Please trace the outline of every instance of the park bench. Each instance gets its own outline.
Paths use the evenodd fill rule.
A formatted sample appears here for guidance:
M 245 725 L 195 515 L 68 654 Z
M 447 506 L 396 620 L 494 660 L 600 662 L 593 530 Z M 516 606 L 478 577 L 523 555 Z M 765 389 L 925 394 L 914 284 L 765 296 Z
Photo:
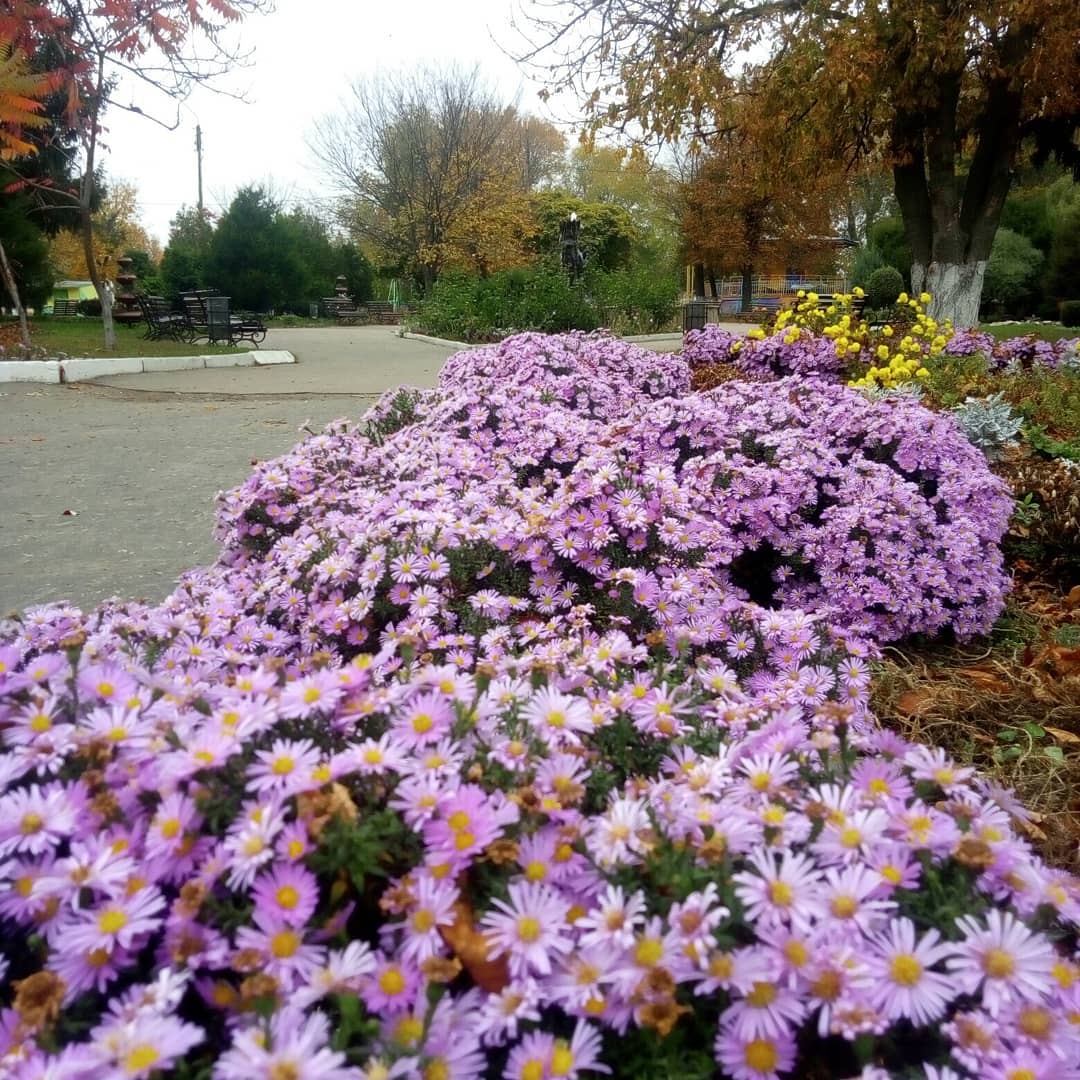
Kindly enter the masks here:
M 150 340 L 160 340 L 167 339 L 179 341 L 190 340 L 188 321 L 185 315 L 173 310 L 169 302 L 162 296 L 142 294 L 137 297 L 146 325 L 143 337 Z
M 210 342 L 212 333 L 209 306 L 209 301 L 221 295 L 214 290 L 197 290 L 192 292 L 182 293 L 181 297 L 189 340 L 193 342 L 203 338 Z M 229 312 L 226 339 L 229 344 L 235 344 L 239 341 L 245 340 L 250 341 L 256 348 L 266 337 L 266 328 L 261 316 L 251 313 Z
M 397 324 L 407 312 L 390 302 L 380 302 L 374 301 L 357 305 L 351 298 L 335 296 L 321 299 L 321 304 L 325 316 L 333 318 L 340 324 L 347 325 L 376 323 L 381 324 Z
M 78 315 L 78 309 L 79 301 L 68 299 L 55 299 L 53 302 L 53 309 L 52 313 L 54 317 L 73 317 Z

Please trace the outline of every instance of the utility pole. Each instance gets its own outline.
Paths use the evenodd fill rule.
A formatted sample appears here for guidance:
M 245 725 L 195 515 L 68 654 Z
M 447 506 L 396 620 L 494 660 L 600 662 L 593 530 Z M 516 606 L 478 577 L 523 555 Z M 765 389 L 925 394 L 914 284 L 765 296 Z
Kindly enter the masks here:
M 202 143 L 201 126 L 197 122 L 196 129 L 196 140 L 195 144 L 197 153 L 198 181 L 198 209 L 201 218 L 203 207 L 203 191 L 202 168 Z

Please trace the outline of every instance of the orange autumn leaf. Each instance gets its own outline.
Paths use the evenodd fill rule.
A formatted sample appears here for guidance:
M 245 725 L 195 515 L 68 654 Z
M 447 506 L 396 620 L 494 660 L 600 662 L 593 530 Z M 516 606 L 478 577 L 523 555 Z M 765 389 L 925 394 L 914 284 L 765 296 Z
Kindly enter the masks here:
M 484 934 L 475 928 L 472 908 L 467 902 L 459 900 L 454 906 L 455 920 L 450 926 L 439 926 L 439 933 L 477 985 L 489 993 L 500 993 L 510 982 L 506 956 L 489 959 L 489 947 Z

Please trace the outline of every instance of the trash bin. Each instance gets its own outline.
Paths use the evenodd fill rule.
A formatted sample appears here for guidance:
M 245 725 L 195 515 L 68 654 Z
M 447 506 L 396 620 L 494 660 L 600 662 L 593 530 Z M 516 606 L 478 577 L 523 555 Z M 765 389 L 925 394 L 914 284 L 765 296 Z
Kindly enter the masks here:
M 206 298 L 209 341 L 213 343 L 231 343 L 229 302 L 230 298 L 225 296 L 211 296 Z
M 685 302 L 683 312 L 683 332 L 702 328 L 706 325 L 707 317 L 706 301 L 702 300 L 692 300 Z

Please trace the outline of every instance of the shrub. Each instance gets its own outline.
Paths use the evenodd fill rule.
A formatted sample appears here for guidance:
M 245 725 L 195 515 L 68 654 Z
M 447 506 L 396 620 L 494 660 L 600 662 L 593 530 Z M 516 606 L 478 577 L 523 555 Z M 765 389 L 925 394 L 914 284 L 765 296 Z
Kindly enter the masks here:
M 1060 306 L 1060 320 L 1062 325 L 1070 327 L 1080 327 L 1080 300 L 1073 300 L 1069 301 L 1063 301 Z
M 1023 315 L 1029 314 L 1034 298 L 1034 287 L 1044 260 L 1043 255 L 1028 238 L 1006 228 L 1000 228 L 995 236 L 990 257 L 987 263 L 982 298 L 983 306 L 997 310 L 1002 314 Z
M 899 294 L 904 291 L 904 283 L 902 275 L 894 266 L 883 266 L 872 273 L 865 287 L 867 306 L 874 309 L 892 308 Z
M 850 276 L 852 283 L 865 289 L 872 274 L 880 268 L 886 265 L 884 258 L 879 249 L 871 244 L 864 244 L 858 248 L 852 261 Z

